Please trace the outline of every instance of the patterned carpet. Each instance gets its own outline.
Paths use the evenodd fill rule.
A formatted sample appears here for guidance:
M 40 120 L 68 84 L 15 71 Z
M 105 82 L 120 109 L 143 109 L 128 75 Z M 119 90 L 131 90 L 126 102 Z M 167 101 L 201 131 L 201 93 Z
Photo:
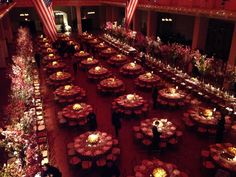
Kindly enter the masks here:
M 144 159 L 150 159 L 157 158 L 165 162 L 168 162 L 176 164 L 178 168 L 186 172 L 191 177 L 206 177 L 210 175 L 202 169 L 200 155 L 200 150 L 215 142 L 215 137 L 206 137 L 198 136 L 196 132 L 186 129 L 181 119 L 181 117 L 186 109 L 186 108 L 172 110 L 172 109 L 159 107 L 155 110 L 152 109 L 151 92 L 144 92 L 137 89 L 134 84 L 134 79 L 126 78 L 119 74 L 119 70 L 116 68 L 111 68 L 106 62 L 100 60 L 103 66 L 108 67 L 116 76 L 124 81 L 126 89 L 126 93 L 133 93 L 135 92 L 147 99 L 150 105 L 150 110 L 147 117 L 142 117 L 141 120 L 146 118 L 157 117 L 166 118 L 176 124 L 179 129 L 183 131 L 184 135 L 176 148 L 168 148 L 162 152 L 154 152 L 149 150 L 134 140 L 134 135 L 132 131 L 132 127 L 138 124 L 140 120 L 122 120 L 122 127 L 119 136 L 119 140 L 121 151 L 121 155 L 118 162 L 122 177 L 133 175 L 133 170 L 134 166 L 140 163 Z M 51 163 L 59 167 L 63 174 L 63 177 L 95 177 L 100 176 L 100 169 L 94 169 L 90 171 L 83 171 L 79 169 L 71 168 L 68 164 L 66 152 L 66 144 L 74 139 L 72 138 L 87 130 L 83 128 L 65 128 L 59 126 L 57 121 L 56 114 L 61 108 L 53 101 L 53 89 L 48 88 L 45 83 L 47 76 L 41 68 L 41 78 L 43 87 L 42 89 L 44 97 L 44 104 L 45 108 L 46 122 L 49 138 L 50 153 Z M 87 102 L 93 106 L 97 116 L 98 130 L 105 131 L 115 136 L 115 132 L 111 122 L 111 103 L 115 96 L 102 96 L 97 93 L 96 87 L 96 83 L 92 82 L 87 79 L 87 73 L 79 69 L 76 77 L 74 80 L 74 84 L 78 85 L 85 89 L 87 93 Z M 65 59 L 68 66 L 68 69 L 73 75 L 71 59 Z M 230 134 L 225 138 L 225 142 L 232 142 L 232 138 Z

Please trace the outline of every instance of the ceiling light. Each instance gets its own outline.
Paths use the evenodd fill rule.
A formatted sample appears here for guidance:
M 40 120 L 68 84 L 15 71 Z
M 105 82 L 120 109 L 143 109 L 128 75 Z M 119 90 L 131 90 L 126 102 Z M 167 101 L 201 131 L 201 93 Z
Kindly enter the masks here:
M 89 12 L 87 12 L 88 15 L 95 14 L 95 12 L 93 11 Z

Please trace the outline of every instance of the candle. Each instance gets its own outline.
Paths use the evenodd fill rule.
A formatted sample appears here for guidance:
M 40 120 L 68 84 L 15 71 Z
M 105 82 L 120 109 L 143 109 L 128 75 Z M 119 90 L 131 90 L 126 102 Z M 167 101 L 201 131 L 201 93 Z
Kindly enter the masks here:
M 144 75 L 146 75 L 146 77 L 151 78 L 152 77 L 152 73 L 148 72 Z
M 69 90 L 73 87 L 70 85 L 65 85 L 64 88 L 64 90 L 68 91 Z
M 58 64 L 58 62 L 57 61 L 53 61 L 52 64 L 54 66 Z
M 51 53 L 47 55 L 50 57 L 54 57 L 54 54 Z
M 97 134 L 90 134 L 87 139 L 87 141 L 91 144 L 96 144 L 97 143 L 99 139 L 99 135 Z
M 176 93 L 176 89 L 174 88 L 169 88 L 169 92 L 172 94 L 175 94 Z
M 212 117 L 213 113 L 211 109 L 205 109 L 203 113 L 204 116 L 208 118 Z
M 56 74 L 57 77 L 60 77 L 64 74 L 60 71 L 58 71 Z
M 133 69 L 134 68 L 136 64 L 134 63 L 136 62 L 131 62 L 130 65 Z
M 166 172 L 163 168 L 157 167 L 159 168 L 155 168 L 152 173 L 153 177 L 167 177 L 167 173 Z
M 98 71 L 102 68 L 100 66 L 96 66 L 95 69 L 97 71 Z
M 86 61 L 90 62 L 94 59 L 90 57 L 86 59 L 88 60 Z
M 77 103 L 73 105 L 73 110 L 79 111 L 78 110 L 82 109 L 82 106 L 79 104 Z
M 133 94 L 129 94 L 125 97 L 128 98 L 126 99 L 130 101 L 134 99 L 135 96 Z

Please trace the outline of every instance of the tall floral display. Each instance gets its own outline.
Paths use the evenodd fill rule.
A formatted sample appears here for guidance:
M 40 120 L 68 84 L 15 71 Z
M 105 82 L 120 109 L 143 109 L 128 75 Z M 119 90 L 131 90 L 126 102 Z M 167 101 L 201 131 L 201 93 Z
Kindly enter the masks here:
M 198 70 L 201 75 L 201 76 L 204 81 L 204 78 L 206 74 L 210 69 L 212 65 L 213 58 L 207 58 L 206 55 L 200 55 L 197 53 L 198 54 L 194 56 L 194 63 Z
M 37 144 L 36 133 L 33 128 L 36 124 L 36 112 L 34 102 L 34 89 L 33 85 L 34 79 L 33 51 L 32 42 L 29 33 L 28 29 L 24 28 L 20 28 L 18 31 L 17 44 L 17 51 L 16 55 L 12 57 L 13 63 L 9 75 L 11 79 L 11 90 L 10 103 L 6 108 L 5 112 L 8 117 L 8 121 L 6 126 L 1 130 L 1 134 L 5 137 L 0 141 L 0 145 L 6 149 L 4 150 L 8 153 L 9 159 L 3 167 L 0 172 L 0 176 L 5 177 L 27 177 L 34 176 L 39 170 L 40 165 L 41 161 L 41 156 L 39 147 Z

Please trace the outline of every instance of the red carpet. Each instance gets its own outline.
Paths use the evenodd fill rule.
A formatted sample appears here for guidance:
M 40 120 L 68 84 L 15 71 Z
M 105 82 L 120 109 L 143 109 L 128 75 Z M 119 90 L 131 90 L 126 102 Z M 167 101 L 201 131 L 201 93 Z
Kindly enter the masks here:
M 200 150 L 215 142 L 214 137 L 199 137 L 196 132 L 185 129 L 185 127 L 181 119 L 182 114 L 187 109 L 177 110 L 172 110 L 161 108 L 154 110 L 152 108 L 151 97 L 151 93 L 138 91 L 135 87 L 134 83 L 134 79 L 129 79 L 125 78 L 119 74 L 118 69 L 114 69 L 107 65 L 105 61 L 101 61 L 104 65 L 111 69 L 116 76 L 124 81 L 126 88 L 126 93 L 131 93 L 135 92 L 141 95 L 149 101 L 151 109 L 147 117 L 151 117 L 155 116 L 169 119 L 173 122 L 182 130 L 184 134 L 176 149 L 171 149 L 167 148 L 164 152 L 159 153 L 151 152 L 140 144 L 135 142 L 134 139 L 132 129 L 133 125 L 138 124 L 140 120 L 122 120 L 122 126 L 119 137 L 121 152 L 119 163 L 118 161 L 121 172 L 121 176 L 133 175 L 133 167 L 141 162 L 141 160 L 146 159 L 158 158 L 164 161 L 176 164 L 178 168 L 186 172 L 191 177 L 205 177 L 210 176 L 201 168 Z M 71 141 L 72 141 L 73 137 L 85 131 L 81 128 L 63 128 L 59 126 L 55 116 L 60 107 L 54 103 L 52 90 L 47 87 L 44 80 L 47 77 L 43 71 L 41 71 L 41 75 L 43 82 L 44 103 L 46 108 L 45 113 L 47 118 L 46 121 L 49 137 L 51 163 L 59 167 L 63 174 L 63 177 L 94 177 L 99 176 L 99 170 L 94 170 L 86 172 L 78 169 L 73 169 L 69 167 L 66 152 L 66 144 Z M 111 103 L 114 97 L 110 96 L 102 96 L 96 93 L 96 84 L 87 80 L 87 75 L 85 71 L 78 70 L 77 76 L 74 83 L 86 89 L 88 100 L 87 102 L 93 106 L 97 115 L 98 130 L 105 131 L 114 135 L 115 135 L 114 129 L 111 123 Z M 225 142 L 229 141 L 233 143 L 231 137 L 225 137 Z M 72 64 L 67 60 L 68 64 L 71 68 Z

